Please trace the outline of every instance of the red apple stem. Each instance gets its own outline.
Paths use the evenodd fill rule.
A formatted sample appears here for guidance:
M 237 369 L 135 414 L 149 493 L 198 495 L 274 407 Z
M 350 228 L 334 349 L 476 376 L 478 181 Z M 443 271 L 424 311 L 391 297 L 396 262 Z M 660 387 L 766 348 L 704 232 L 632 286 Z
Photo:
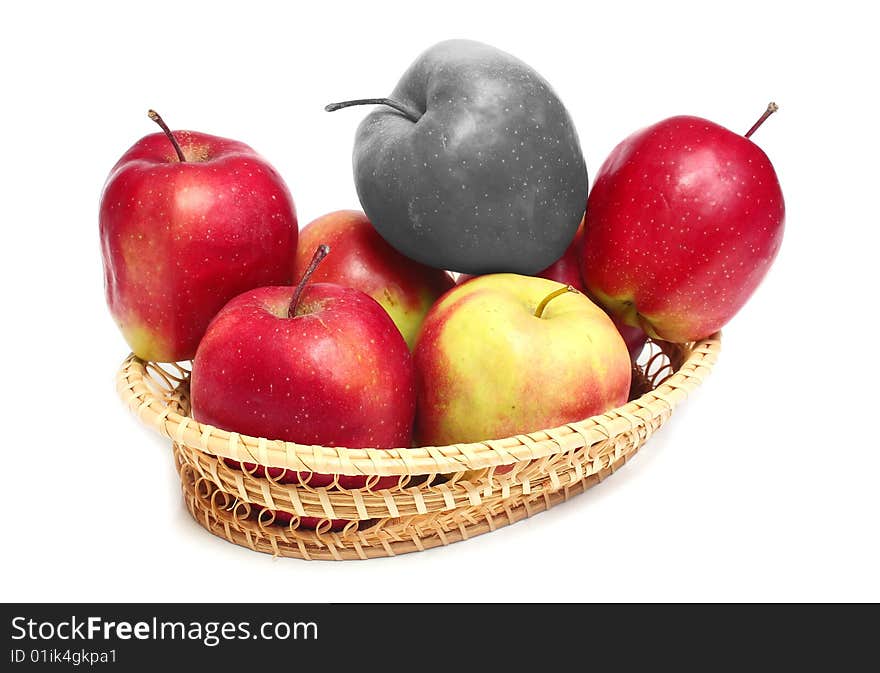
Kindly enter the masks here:
M 304 273 L 297 286 L 288 309 L 288 317 L 292 318 L 296 317 L 299 302 L 304 289 L 310 278 L 320 263 L 327 255 L 330 251 L 330 246 L 325 244 L 321 244 L 317 248 L 308 267 Z
M 185 157 L 181 148 L 169 127 L 167 125 L 159 114 L 151 109 L 147 111 L 149 118 L 159 125 L 173 146 L 180 162 L 182 163 L 186 161 Z
M 419 111 L 402 103 L 389 98 L 371 98 L 369 99 L 357 99 L 334 103 L 329 104 L 325 106 L 325 111 L 331 112 L 348 107 L 362 105 L 385 105 L 397 110 L 413 122 L 418 122 L 422 115 Z
M 538 318 L 542 318 L 545 309 L 548 303 L 557 297 L 570 292 L 578 293 L 577 289 L 570 285 L 567 285 L 552 292 L 542 299 L 542 300 L 535 309 L 534 316 Z
M 761 116 L 749 130 L 749 131 L 745 133 L 745 138 L 750 138 L 753 133 L 765 122 L 767 118 L 779 109 L 777 104 L 774 102 L 770 102 L 767 108 Z

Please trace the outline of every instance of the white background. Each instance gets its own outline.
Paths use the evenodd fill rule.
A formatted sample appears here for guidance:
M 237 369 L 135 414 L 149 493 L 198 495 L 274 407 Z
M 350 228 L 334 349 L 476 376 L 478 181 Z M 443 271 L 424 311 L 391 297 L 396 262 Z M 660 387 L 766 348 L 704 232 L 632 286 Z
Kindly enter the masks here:
M 7 3 L 0 19 L 2 146 L 0 207 L 3 309 L 2 495 L 4 512 L 0 599 L 13 601 L 87 600 L 96 601 L 783 601 L 880 600 L 878 523 L 880 467 L 876 352 L 878 138 L 875 30 L 858 3 L 707 3 L 452 2 L 186 3 L 156 1 L 133 3 Z M 787 228 L 780 257 L 753 299 L 725 330 L 722 356 L 714 372 L 632 462 L 601 486 L 529 521 L 449 547 L 390 559 L 341 563 L 274 559 L 216 539 L 194 523 L 184 509 L 168 443 L 139 425 L 114 394 L 114 374 L 128 351 L 104 304 L 97 221 L 99 195 L 108 170 L 133 141 L 156 130 L 145 114 L 153 106 L 173 125 L 235 138 L 251 144 L 279 169 L 294 195 L 302 226 L 323 212 L 358 206 L 349 167 L 353 132 L 365 109 L 323 113 L 325 102 L 388 93 L 419 51 L 449 36 L 479 39 L 514 53 L 549 79 L 574 117 L 592 178 L 610 148 L 635 129 L 674 114 L 695 114 L 744 132 L 772 99 L 782 107 L 754 137 L 774 162 L 787 200 Z

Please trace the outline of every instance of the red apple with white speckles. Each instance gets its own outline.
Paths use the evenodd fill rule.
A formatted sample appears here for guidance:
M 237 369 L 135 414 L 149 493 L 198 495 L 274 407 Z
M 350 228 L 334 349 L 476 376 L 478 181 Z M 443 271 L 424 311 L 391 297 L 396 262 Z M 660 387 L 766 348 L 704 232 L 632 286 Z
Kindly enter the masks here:
M 123 155 L 111 172 L 102 194 L 99 219 L 107 303 L 131 350 L 142 359 L 167 362 L 191 359 L 208 324 L 225 303 L 242 292 L 259 286 L 291 283 L 290 258 L 297 245 L 298 230 L 294 203 L 282 178 L 268 162 L 247 145 L 234 140 L 192 131 L 170 131 L 158 115 L 150 110 L 150 115 L 165 131 L 143 137 Z
M 785 208 L 779 181 L 769 158 L 749 137 L 777 107 L 773 103 L 748 133 L 743 136 L 705 119 L 689 116 L 672 117 L 636 132 L 617 146 L 602 165 L 588 199 L 581 269 L 587 290 L 621 321 L 640 328 L 653 337 L 676 342 L 687 342 L 707 337 L 723 327 L 746 302 L 764 278 L 778 252 L 783 236 Z
M 475 277 L 449 291 L 434 305 L 425 320 L 414 352 L 418 392 L 416 438 L 420 445 L 443 445 L 492 439 L 554 427 L 605 412 L 626 402 L 631 380 L 631 363 L 627 348 L 608 315 L 583 294 L 549 279 L 513 274 L 492 274 Z
M 328 283 L 308 284 L 308 272 L 296 288 L 285 286 L 264 287 L 247 292 L 231 300 L 211 322 L 197 350 L 191 376 L 192 415 L 197 421 L 251 436 L 328 446 L 386 448 L 409 447 L 415 411 L 415 387 L 412 357 L 406 343 L 389 316 L 377 302 L 359 290 Z M 341 488 L 361 488 L 367 484 L 368 477 L 315 474 L 290 474 L 279 468 L 269 468 L 270 476 L 283 482 L 307 481 L 310 486 L 328 486 L 336 482 Z M 390 488 L 398 483 L 398 477 L 372 478 L 371 488 Z M 246 463 L 242 467 L 262 477 L 264 468 Z M 299 525 L 314 528 L 319 520 L 305 516 Z M 332 527 L 339 530 L 347 522 L 334 519 Z M 327 250 L 323 247 L 312 267 Z M 285 512 L 275 517 L 284 520 Z

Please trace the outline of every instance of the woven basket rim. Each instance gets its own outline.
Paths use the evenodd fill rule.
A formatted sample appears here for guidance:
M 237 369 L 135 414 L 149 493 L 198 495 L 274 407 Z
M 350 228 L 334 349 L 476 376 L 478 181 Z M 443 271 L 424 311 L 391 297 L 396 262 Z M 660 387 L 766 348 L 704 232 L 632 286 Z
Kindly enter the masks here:
M 165 401 L 156 396 L 144 381 L 149 363 L 130 353 L 117 374 L 117 393 L 143 423 L 176 442 L 222 458 L 303 472 L 330 473 L 350 475 L 394 475 L 454 472 L 512 464 L 520 461 L 537 459 L 607 440 L 637 427 L 653 417 L 668 413 L 701 383 L 716 361 L 721 348 L 721 331 L 707 338 L 691 344 L 673 344 L 686 353 L 682 365 L 654 389 L 627 403 L 602 414 L 553 428 L 498 439 L 440 446 L 403 447 L 388 449 L 307 445 L 240 434 L 197 422 L 191 417 L 178 413 Z

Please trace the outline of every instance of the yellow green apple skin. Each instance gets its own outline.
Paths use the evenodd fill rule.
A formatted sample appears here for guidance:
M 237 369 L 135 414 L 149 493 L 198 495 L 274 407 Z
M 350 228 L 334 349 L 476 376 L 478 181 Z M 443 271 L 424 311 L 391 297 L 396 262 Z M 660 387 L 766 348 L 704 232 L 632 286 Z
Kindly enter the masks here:
M 417 383 L 416 439 L 419 445 L 441 445 L 488 440 L 550 428 L 599 414 L 626 403 L 631 379 L 631 362 L 627 347 L 608 315 L 581 292 L 573 291 L 559 293 L 540 308 L 543 299 L 567 287 L 549 279 L 512 274 L 493 274 L 476 277 L 446 293 L 431 309 L 424 322 L 414 351 Z

